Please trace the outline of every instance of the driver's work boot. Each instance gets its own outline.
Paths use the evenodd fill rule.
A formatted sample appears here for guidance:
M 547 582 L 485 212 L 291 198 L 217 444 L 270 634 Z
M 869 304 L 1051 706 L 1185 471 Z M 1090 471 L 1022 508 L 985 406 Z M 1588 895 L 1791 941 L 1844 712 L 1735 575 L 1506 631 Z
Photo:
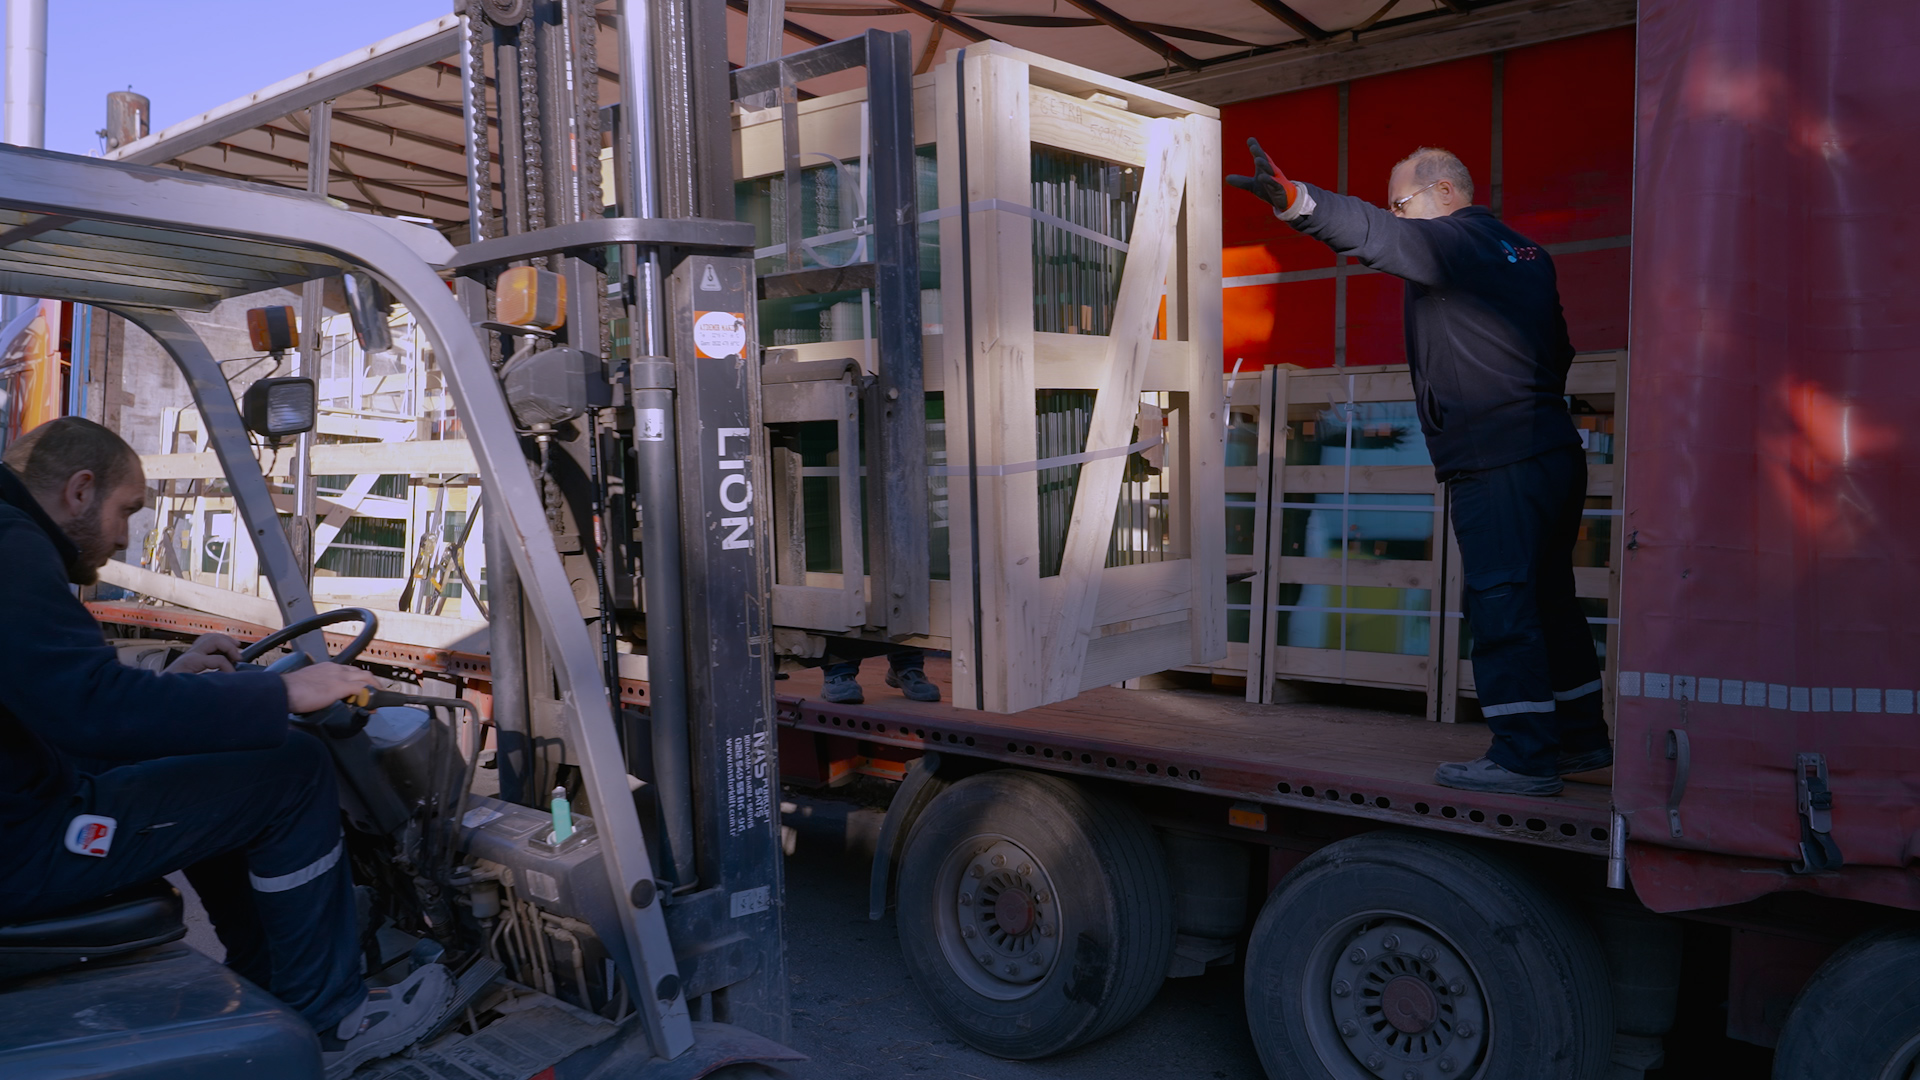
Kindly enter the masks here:
M 399 1053 L 433 1031 L 454 997 L 455 986 L 447 970 L 439 964 L 428 964 L 391 987 L 371 988 L 365 1001 L 345 1017 L 334 1030 L 321 1033 L 322 1060 L 326 1080 L 341 1080 L 365 1062 Z

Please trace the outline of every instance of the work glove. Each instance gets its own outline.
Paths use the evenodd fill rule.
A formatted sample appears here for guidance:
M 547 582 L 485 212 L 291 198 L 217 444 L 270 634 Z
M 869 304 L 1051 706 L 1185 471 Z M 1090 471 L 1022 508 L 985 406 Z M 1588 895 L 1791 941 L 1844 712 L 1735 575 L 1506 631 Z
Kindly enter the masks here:
M 1226 177 L 1228 183 L 1251 193 L 1272 205 L 1277 216 L 1289 220 L 1312 209 L 1311 198 L 1276 168 L 1256 139 L 1250 137 L 1247 141 L 1254 163 L 1254 176 L 1236 175 Z

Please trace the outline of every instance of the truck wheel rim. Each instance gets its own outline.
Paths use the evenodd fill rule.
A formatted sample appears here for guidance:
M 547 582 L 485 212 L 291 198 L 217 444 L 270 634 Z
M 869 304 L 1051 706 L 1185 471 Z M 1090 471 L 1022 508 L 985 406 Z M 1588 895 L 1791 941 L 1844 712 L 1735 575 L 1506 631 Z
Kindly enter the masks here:
M 952 851 L 943 862 L 935 893 L 937 910 L 936 929 L 943 953 L 955 973 L 973 990 L 995 1000 L 1016 1000 L 1034 993 L 1052 970 L 1060 952 L 1061 900 L 1044 866 L 1020 845 L 1002 837 L 976 837 Z
M 1480 1067 L 1488 1039 L 1485 995 L 1469 960 L 1443 936 L 1413 918 L 1397 913 L 1371 913 L 1351 918 L 1325 932 L 1315 946 L 1305 975 L 1306 1022 L 1316 1051 L 1334 1075 L 1355 1080 L 1449 1080 L 1473 1076 Z
M 1904 1045 L 1894 1054 L 1890 1063 L 1882 1072 L 1879 1080 L 1920 1080 L 1920 1034 L 1916 1034 L 1908 1039 Z

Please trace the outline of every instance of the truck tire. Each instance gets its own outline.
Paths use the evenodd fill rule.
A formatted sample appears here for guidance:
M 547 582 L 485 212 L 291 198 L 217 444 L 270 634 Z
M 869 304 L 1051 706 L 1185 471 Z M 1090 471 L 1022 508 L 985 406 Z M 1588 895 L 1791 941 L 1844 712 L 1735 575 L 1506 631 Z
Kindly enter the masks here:
M 1604 956 L 1591 929 L 1506 858 L 1447 840 L 1414 834 L 1379 832 L 1351 838 L 1322 849 L 1301 862 L 1264 906 L 1249 942 L 1245 979 L 1249 1024 L 1263 1065 L 1272 1080 L 1370 1080 L 1418 1077 L 1424 1080 L 1595 1080 L 1608 1070 L 1614 1029 L 1610 988 Z
M 1167 869 L 1158 838 L 1138 810 L 1056 776 L 998 769 L 964 779 L 939 795 L 922 812 L 909 835 L 899 878 L 897 919 L 900 941 L 916 983 L 940 1019 L 966 1042 L 985 1052 L 1012 1060 L 1042 1058 L 1098 1038 L 1136 1016 L 1156 994 L 1168 970 L 1175 932 Z
M 1920 995 L 1914 992 L 1915 971 L 1920 965 L 1920 929 L 1901 927 L 1874 931 L 1854 939 L 1829 958 L 1801 991 L 1787 1017 L 1776 1051 L 1773 1075 L 1784 1080 L 1908 1080 L 1920 1062 Z

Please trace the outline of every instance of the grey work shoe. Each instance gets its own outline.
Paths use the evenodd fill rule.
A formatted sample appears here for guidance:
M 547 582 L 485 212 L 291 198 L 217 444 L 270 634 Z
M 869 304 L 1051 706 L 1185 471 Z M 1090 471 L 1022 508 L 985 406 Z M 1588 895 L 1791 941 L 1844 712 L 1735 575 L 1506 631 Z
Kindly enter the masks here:
M 1552 796 L 1560 793 L 1564 785 L 1558 776 L 1531 776 L 1511 771 L 1484 757 L 1471 762 L 1444 763 L 1435 772 L 1435 782 L 1446 787 L 1470 791 L 1538 796 Z
M 453 998 L 454 984 L 447 970 L 439 964 L 428 964 L 393 986 L 369 989 L 367 998 L 333 1030 L 321 1033 L 322 1061 L 326 1080 L 341 1080 L 366 1062 L 399 1053 L 432 1032 Z
M 822 696 L 828 702 L 838 704 L 864 704 L 863 690 L 854 676 L 828 676 L 824 682 Z
M 939 687 L 926 678 L 924 671 L 916 668 L 896 672 L 890 669 L 885 678 L 887 686 L 899 689 L 908 699 L 924 702 L 937 702 L 942 698 Z
M 1613 751 L 1608 747 L 1580 753 L 1560 753 L 1557 763 L 1557 773 L 1562 776 L 1593 771 L 1610 767 L 1613 763 Z

